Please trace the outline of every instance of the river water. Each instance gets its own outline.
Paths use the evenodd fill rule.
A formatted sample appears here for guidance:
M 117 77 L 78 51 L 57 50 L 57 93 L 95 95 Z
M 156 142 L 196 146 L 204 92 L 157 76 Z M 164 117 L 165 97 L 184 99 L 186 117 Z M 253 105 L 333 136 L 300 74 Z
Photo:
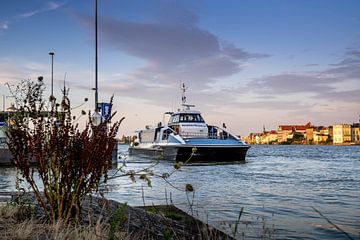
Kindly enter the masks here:
M 190 164 L 173 173 L 167 183 L 162 179 L 155 176 L 151 177 L 152 187 L 148 187 L 147 183 L 139 179 L 134 183 L 127 177 L 120 177 L 110 180 L 106 187 L 109 192 L 108 197 L 134 206 L 139 205 L 166 204 L 173 203 L 183 210 L 233 235 L 236 227 L 236 238 L 241 239 L 360 239 L 360 146 L 300 146 L 295 145 L 287 146 L 263 146 L 252 146 L 248 152 L 246 163 L 218 164 Z M 126 162 L 125 170 L 138 170 L 151 166 L 155 161 L 149 158 L 141 157 L 126 156 L 127 145 L 119 145 L 119 150 L 122 157 Z M 0 191 L 7 191 L 14 190 L 15 172 L 14 168 L 1 168 L 0 173 Z M 160 161 L 156 166 L 151 168 L 154 174 L 171 173 L 173 169 L 173 163 Z M 195 191 L 191 194 L 184 191 L 186 183 L 191 183 Z M 114 168 L 109 175 L 118 174 Z

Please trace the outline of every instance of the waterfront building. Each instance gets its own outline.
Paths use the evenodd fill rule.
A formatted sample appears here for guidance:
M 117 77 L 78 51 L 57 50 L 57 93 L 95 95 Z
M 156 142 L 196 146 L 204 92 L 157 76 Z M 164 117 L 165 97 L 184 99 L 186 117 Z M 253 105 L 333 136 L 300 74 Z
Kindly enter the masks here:
M 250 133 L 249 136 L 244 138 L 245 142 L 249 144 L 261 144 L 261 136 L 260 138 L 261 133 Z
M 288 139 L 292 139 L 294 135 L 294 133 L 296 133 L 295 135 L 303 135 L 305 138 L 306 134 L 306 129 L 311 127 L 311 123 L 309 121 L 307 124 L 303 125 L 279 125 L 277 132 L 277 139 L 279 143 L 288 141 Z
M 333 141 L 333 126 L 329 126 L 328 129 L 329 137 L 330 141 Z
M 334 145 L 349 144 L 351 141 L 351 125 L 349 124 L 337 124 L 333 125 L 333 143 Z
M 318 126 L 320 127 L 315 127 L 316 131 L 313 132 L 313 140 L 315 144 L 317 144 L 326 143 L 329 139 L 329 133 L 328 128 L 323 126 Z
M 351 125 L 351 142 L 356 144 L 360 144 L 360 123 L 355 123 Z
M 260 137 L 261 137 L 261 144 L 272 144 L 277 143 L 277 141 L 278 133 L 274 130 L 272 130 L 268 132 L 266 131 L 263 132 Z
M 314 128 L 312 125 L 310 128 L 309 126 L 306 130 L 306 134 L 305 137 L 306 135 L 306 140 L 308 144 L 313 142 L 314 134 Z
M 310 126 L 310 127 L 306 129 L 306 142 L 309 144 L 322 144 L 327 143 L 330 139 L 329 128 L 322 126 Z

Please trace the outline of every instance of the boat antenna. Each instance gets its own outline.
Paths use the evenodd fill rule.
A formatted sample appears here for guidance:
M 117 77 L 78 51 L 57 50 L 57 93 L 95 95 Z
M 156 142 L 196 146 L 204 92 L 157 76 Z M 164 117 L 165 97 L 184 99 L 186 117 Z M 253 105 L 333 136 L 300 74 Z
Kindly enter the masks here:
M 195 107 L 195 105 L 187 104 L 186 103 L 186 94 L 185 96 L 186 91 L 188 88 L 185 84 L 184 82 L 181 86 L 182 94 L 182 104 L 183 102 L 182 106 L 184 106 L 186 110 L 190 110 L 190 107 Z
M 181 87 L 182 93 L 182 103 L 185 104 L 186 104 L 186 95 L 185 94 L 187 89 L 188 89 L 187 85 L 186 87 L 184 82 Z

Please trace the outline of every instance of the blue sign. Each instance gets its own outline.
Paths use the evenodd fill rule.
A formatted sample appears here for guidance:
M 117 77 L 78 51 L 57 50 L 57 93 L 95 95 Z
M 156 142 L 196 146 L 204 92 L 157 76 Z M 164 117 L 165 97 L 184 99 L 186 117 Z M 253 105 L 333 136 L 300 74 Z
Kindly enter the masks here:
M 101 114 L 104 119 L 109 119 L 111 116 L 111 104 L 109 103 L 101 103 Z

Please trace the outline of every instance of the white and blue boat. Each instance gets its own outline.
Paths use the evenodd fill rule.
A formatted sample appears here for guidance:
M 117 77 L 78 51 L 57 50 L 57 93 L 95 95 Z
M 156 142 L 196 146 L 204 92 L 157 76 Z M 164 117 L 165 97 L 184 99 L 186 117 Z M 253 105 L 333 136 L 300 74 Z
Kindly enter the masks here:
M 9 121 L 8 119 L 11 113 L 13 112 L 9 111 L 1 111 L 0 114 L 0 166 L 7 166 L 12 164 L 11 161 L 11 154 L 7 144 L 7 137 L 6 133 Z M 13 106 L 8 109 L 10 109 L 14 108 Z
M 145 129 L 137 131 L 136 138 L 129 148 L 129 154 L 142 154 L 149 155 L 153 157 L 160 157 L 167 160 L 180 161 L 187 161 L 191 157 L 190 162 L 222 162 L 245 161 L 246 154 L 250 146 L 245 143 L 241 139 L 227 131 L 225 126 L 222 128 L 207 124 L 199 111 L 191 110 L 195 105 L 187 104 L 185 93 L 187 89 L 183 83 L 182 88 L 183 93 L 182 98 L 182 105 L 183 109 L 180 109 L 176 112 L 167 112 L 170 116 L 169 120 L 167 124 L 160 123 L 155 127 L 146 126 Z M 194 153 L 194 147 L 196 150 Z

